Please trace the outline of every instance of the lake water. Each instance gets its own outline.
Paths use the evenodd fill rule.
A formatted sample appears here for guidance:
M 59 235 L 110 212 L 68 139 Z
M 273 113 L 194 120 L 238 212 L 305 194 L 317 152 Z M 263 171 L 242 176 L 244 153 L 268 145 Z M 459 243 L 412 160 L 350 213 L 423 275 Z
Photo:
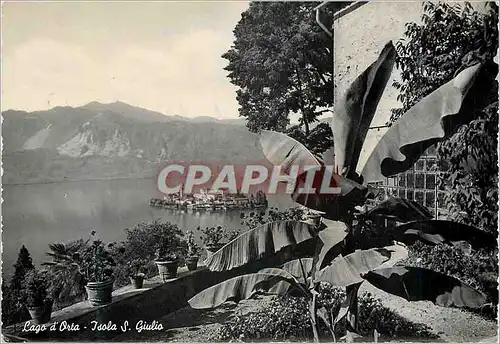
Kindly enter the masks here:
M 149 198 L 158 196 L 152 179 L 125 179 L 121 180 L 91 181 L 20 185 L 4 185 L 2 210 L 3 224 L 3 231 L 2 235 L 3 247 L 2 255 L 4 276 L 10 276 L 20 248 L 24 243 L 37 266 L 47 259 L 48 244 L 55 242 L 64 242 L 80 238 L 88 238 L 91 230 L 96 230 L 98 238 L 105 242 L 119 241 L 125 238 L 125 228 L 130 228 L 142 221 L 150 221 L 156 217 L 176 224 L 183 230 L 194 230 L 199 226 L 225 225 L 229 228 L 243 228 L 240 217 L 241 210 L 222 212 L 185 212 L 153 208 L 149 206 Z M 269 206 L 284 209 L 294 205 L 288 196 L 275 196 L 268 198 Z M 253 210 L 246 210 L 247 214 Z

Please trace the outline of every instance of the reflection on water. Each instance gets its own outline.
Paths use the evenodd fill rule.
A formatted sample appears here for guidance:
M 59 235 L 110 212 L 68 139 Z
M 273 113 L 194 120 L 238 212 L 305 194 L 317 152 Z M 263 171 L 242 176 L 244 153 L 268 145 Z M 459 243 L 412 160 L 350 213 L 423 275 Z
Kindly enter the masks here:
M 93 181 L 26 185 L 4 185 L 2 210 L 3 222 L 3 273 L 9 275 L 13 272 L 13 266 L 20 248 L 24 243 L 37 266 L 46 259 L 45 253 L 48 248 L 48 244 L 57 241 L 67 241 L 79 238 L 88 238 L 91 230 L 97 230 L 98 238 L 106 242 L 119 241 L 125 238 L 124 228 L 130 228 L 142 221 L 150 221 L 156 217 L 177 224 L 184 230 L 216 225 L 224 225 L 231 228 L 242 228 L 240 216 L 241 210 L 221 212 L 189 212 L 153 208 L 148 205 L 150 198 L 158 196 L 152 179 L 132 179 L 128 180 Z M 269 196 L 269 207 L 287 208 L 294 204 L 285 196 Z M 246 214 L 256 210 L 245 210 Z

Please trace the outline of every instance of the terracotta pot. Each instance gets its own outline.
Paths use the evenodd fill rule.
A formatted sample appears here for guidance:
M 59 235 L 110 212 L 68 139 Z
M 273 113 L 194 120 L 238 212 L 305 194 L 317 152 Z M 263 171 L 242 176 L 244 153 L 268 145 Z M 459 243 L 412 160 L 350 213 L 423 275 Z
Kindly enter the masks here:
M 140 273 L 129 277 L 135 289 L 140 289 L 143 287 L 144 275 L 145 274 Z
M 188 270 L 193 271 L 197 269 L 197 265 L 199 260 L 199 257 L 197 256 L 190 256 L 192 257 L 187 257 L 185 261 L 186 261 L 186 265 L 188 269 Z
M 155 261 L 158 267 L 159 273 L 161 277 L 163 282 L 165 282 L 170 279 L 177 277 L 177 271 L 179 263 L 178 259 L 175 261 Z
M 46 300 L 43 306 L 35 307 L 27 307 L 28 310 L 32 319 L 35 324 L 42 324 L 46 323 L 50 321 L 52 309 L 53 301 L 51 300 Z
M 207 252 L 207 259 L 211 257 L 211 256 L 225 245 L 227 244 L 225 243 L 220 243 L 216 244 L 210 244 L 205 247 Z
M 113 281 L 112 279 L 108 279 L 108 280 L 100 282 L 88 282 L 85 288 L 86 288 L 89 302 L 94 306 L 98 306 L 105 305 L 111 303 L 112 299 Z

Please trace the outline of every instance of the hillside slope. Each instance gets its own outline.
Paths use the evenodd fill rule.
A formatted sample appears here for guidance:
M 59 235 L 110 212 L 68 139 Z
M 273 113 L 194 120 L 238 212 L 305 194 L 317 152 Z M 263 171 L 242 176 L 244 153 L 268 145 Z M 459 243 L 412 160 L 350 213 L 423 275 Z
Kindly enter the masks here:
M 170 160 L 224 161 L 237 163 L 260 160 L 264 158 L 261 152 L 257 136 L 249 131 L 238 120 L 223 120 L 207 117 L 188 119 L 178 116 L 166 116 L 159 113 L 121 103 L 103 104 L 94 102 L 78 108 L 66 107 L 58 107 L 45 111 L 27 112 L 10 110 L 3 112 L 3 183 L 25 183 L 49 181 L 109 178 L 143 177 L 153 176 L 161 165 Z

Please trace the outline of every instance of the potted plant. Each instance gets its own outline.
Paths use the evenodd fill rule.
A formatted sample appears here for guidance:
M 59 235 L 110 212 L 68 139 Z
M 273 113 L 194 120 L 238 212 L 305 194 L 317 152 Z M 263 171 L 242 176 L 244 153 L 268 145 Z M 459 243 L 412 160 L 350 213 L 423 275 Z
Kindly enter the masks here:
M 187 232 L 187 237 L 188 253 L 185 261 L 187 266 L 188 270 L 193 271 L 197 269 L 197 264 L 199 260 L 199 253 L 200 249 L 198 245 L 195 243 L 194 238 L 194 234 L 191 230 Z
M 155 262 L 158 267 L 159 273 L 163 281 L 177 277 L 177 271 L 181 258 L 185 258 L 186 248 L 186 241 L 181 238 L 185 234 L 176 226 L 168 223 L 161 225 L 163 229 L 159 237 L 155 246 Z
M 115 264 L 113 257 L 101 240 L 95 240 L 91 245 L 86 247 L 83 251 L 80 270 L 86 282 L 85 286 L 87 293 L 89 302 L 94 306 L 98 306 L 111 303 L 112 299 L 112 292 L 114 279 L 113 276 L 113 271 Z
M 43 324 L 50 321 L 52 309 L 53 301 L 48 295 L 48 279 L 44 270 L 40 272 L 33 268 L 27 271 L 23 283 L 23 289 L 24 299 L 27 308 L 35 324 Z
M 238 236 L 239 232 L 235 230 L 227 230 L 220 226 L 215 227 L 207 227 L 202 230 L 202 239 L 206 249 L 207 253 L 207 259 L 220 249 L 228 242 L 232 240 Z
M 155 262 L 158 267 L 159 275 L 161 276 L 163 283 L 170 279 L 177 277 L 177 271 L 179 264 L 180 259 L 177 254 L 168 250 L 168 247 L 163 244 L 158 244 L 156 251 L 156 257 Z
M 138 258 L 132 260 L 128 262 L 129 274 L 130 280 L 132 284 L 133 284 L 135 289 L 140 289 L 143 287 L 144 277 L 145 277 L 144 270 L 145 266 L 148 262 L 144 259 L 140 259 Z

